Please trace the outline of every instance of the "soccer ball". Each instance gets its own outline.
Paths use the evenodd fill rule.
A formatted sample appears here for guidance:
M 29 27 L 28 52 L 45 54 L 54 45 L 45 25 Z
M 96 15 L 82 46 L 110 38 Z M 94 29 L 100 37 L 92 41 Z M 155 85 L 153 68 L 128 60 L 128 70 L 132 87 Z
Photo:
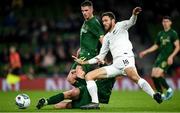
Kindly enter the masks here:
M 26 94 L 18 94 L 15 99 L 16 102 L 16 106 L 17 105 L 19 109 L 24 109 L 30 106 L 30 99 L 28 95 Z

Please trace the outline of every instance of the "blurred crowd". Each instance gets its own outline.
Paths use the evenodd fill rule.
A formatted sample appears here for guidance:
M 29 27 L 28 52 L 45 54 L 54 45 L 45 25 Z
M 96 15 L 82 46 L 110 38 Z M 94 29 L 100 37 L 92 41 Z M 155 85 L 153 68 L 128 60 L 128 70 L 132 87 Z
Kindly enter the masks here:
M 1 0 L 0 3 L 0 76 L 5 76 L 8 71 L 9 63 L 10 48 L 13 46 L 20 55 L 22 64 L 23 72 L 26 73 L 30 73 L 41 76 L 58 76 L 67 74 L 71 66 L 72 61 L 71 55 L 76 53 L 76 52 L 79 47 L 79 36 L 80 28 L 83 23 L 83 18 L 81 14 L 80 7 L 80 3 L 84 0 L 79 0 L 75 2 L 75 4 L 73 0 L 68 0 L 64 1 L 56 0 Z M 91 0 L 94 4 L 95 12 L 96 15 L 100 15 L 104 11 L 111 11 L 115 12 L 116 16 L 120 20 L 128 19 L 130 17 L 132 8 L 138 5 L 142 7 L 143 11 L 139 18 L 138 17 L 137 25 L 130 30 L 130 38 L 133 43 L 135 53 L 137 53 L 141 50 L 148 47 L 152 44 L 155 37 L 157 33 L 161 29 L 161 17 L 165 15 L 172 16 L 175 24 L 173 26 L 176 31 L 180 34 L 180 22 L 176 20 L 180 19 L 180 9 L 177 5 L 177 0 L 153 0 L 149 1 L 127 0 L 97 0 L 99 1 Z M 156 53 L 145 60 L 146 64 L 142 63 L 141 59 L 137 59 L 137 66 L 140 71 L 142 75 L 147 75 L 152 66 Z M 180 63 L 177 62 L 180 60 L 179 55 L 173 67 L 179 69 Z

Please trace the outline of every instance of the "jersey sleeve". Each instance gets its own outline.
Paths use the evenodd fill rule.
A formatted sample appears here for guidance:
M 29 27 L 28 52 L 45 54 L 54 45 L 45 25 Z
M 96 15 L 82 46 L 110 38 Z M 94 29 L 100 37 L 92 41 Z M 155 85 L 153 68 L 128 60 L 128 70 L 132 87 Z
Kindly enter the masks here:
M 137 17 L 136 15 L 132 15 L 129 20 L 125 20 L 121 22 L 120 23 L 121 27 L 126 30 L 127 30 L 136 23 Z
M 101 48 L 100 51 L 99 55 L 98 55 L 93 58 L 89 60 L 88 59 L 89 64 L 93 64 L 97 63 L 97 58 L 101 60 L 105 60 L 104 59 L 107 54 L 109 50 L 109 42 L 106 36 L 106 34 L 103 39 L 103 43 Z
M 160 45 L 160 42 L 161 32 L 159 32 L 156 37 L 154 43 L 158 45 Z
M 173 31 L 173 36 L 172 34 L 173 40 L 173 42 L 177 40 L 179 40 L 178 35 L 176 31 Z
M 96 57 L 102 60 L 104 60 L 104 59 L 107 54 L 109 50 L 109 42 L 107 38 L 109 37 L 105 36 L 103 40 L 103 43 L 101 48 L 100 51 L 99 55 Z
M 97 19 L 91 24 L 89 24 L 89 26 L 90 30 L 89 28 L 90 32 L 92 32 L 99 40 L 100 36 L 104 35 L 104 31 L 102 26 Z

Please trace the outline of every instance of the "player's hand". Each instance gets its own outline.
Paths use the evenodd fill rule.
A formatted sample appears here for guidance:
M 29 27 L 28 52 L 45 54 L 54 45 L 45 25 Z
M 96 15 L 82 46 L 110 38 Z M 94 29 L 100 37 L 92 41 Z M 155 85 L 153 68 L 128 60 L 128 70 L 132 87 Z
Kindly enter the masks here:
M 168 65 L 172 65 L 173 63 L 173 57 L 169 56 L 167 61 Z
M 85 60 L 87 59 L 83 57 L 79 58 L 75 57 L 77 56 L 73 56 L 71 57 L 75 59 L 73 60 L 79 64 L 82 64 L 80 65 L 86 64 Z
M 138 15 L 142 10 L 142 8 L 141 7 L 137 7 L 133 9 L 133 13 L 134 15 Z
M 142 58 L 147 54 L 145 53 L 147 52 L 143 51 L 139 53 L 139 57 Z

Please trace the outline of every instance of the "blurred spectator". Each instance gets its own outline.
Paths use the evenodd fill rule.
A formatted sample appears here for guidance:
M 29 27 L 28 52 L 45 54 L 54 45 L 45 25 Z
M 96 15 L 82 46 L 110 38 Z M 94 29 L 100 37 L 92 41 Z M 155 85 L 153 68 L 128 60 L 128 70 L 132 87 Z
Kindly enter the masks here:
M 9 62 L 10 60 L 9 64 L 10 62 L 10 67 L 11 73 L 18 75 L 22 74 L 21 70 L 22 66 L 20 55 L 16 50 L 16 49 L 13 45 L 12 47 L 11 45 L 10 50 Z
M 46 68 L 52 66 L 54 66 L 56 61 L 56 58 L 54 54 L 53 55 L 53 51 L 52 48 L 48 48 L 47 54 L 45 54 L 45 55 L 42 62 L 42 66 Z
M 12 11 L 5 17 L 4 22 L 4 26 L 14 27 L 16 24 L 16 18 L 13 11 Z
M 64 45 L 60 36 L 58 34 L 56 41 L 55 49 L 56 48 L 55 50 L 57 55 L 57 58 L 59 61 L 60 62 L 66 59 L 67 57 L 65 51 Z
M 30 64 L 38 76 L 39 73 L 47 73 L 53 69 L 49 68 L 43 69 L 45 65 L 49 64 L 55 66 L 55 73 L 62 74 L 68 69 L 70 65 L 64 65 L 71 63 L 72 60 L 71 55 L 76 53 L 77 49 L 79 46 L 79 30 L 82 24 L 83 20 L 79 7 L 79 6 L 82 1 L 76 1 L 75 3 L 72 1 L 66 1 L 54 0 L 49 5 L 49 0 L 29 0 L 0 0 L 0 19 L 2 23 L 0 23 L 0 59 L 0 69 L 5 69 L 8 62 L 8 54 L 7 50 L 8 46 L 14 44 L 18 44 L 19 51 L 21 56 L 21 63 L 23 63 L 23 71 L 28 73 L 28 69 L 24 68 Z M 133 43 L 134 47 L 139 51 L 153 43 L 153 37 L 155 37 L 160 27 L 157 24 L 162 16 L 167 15 L 172 16 L 175 21 L 174 27 L 178 31 L 180 28 L 180 24 L 179 20 L 180 16 L 180 8 L 177 0 L 152 0 L 150 1 L 146 0 L 141 2 L 143 3 L 143 11 L 138 20 L 136 26 L 130 30 L 130 39 Z M 96 1 L 92 0 L 94 3 L 95 13 L 100 16 L 102 12 L 107 11 L 111 11 L 115 12 L 117 18 L 121 20 L 127 19 L 131 14 L 131 9 L 136 6 L 140 5 L 138 1 L 134 0 L 102 0 Z M 142 62 L 136 64 L 143 70 L 142 75 L 150 72 L 152 61 L 156 55 L 151 56 Z M 53 48 L 52 57 L 46 53 L 46 50 L 49 46 Z M 47 59 L 51 59 L 51 61 L 47 61 Z M 0 70 L 1 74 L 3 70 Z
M 17 52 L 15 47 L 13 46 L 10 47 L 9 61 L 10 65 L 9 68 L 10 66 L 9 70 L 10 70 L 8 74 L 6 79 L 8 84 L 10 84 L 10 85 L 18 83 L 20 80 L 20 75 L 22 75 L 22 69 L 21 71 L 22 66 L 20 56 L 18 52 Z

